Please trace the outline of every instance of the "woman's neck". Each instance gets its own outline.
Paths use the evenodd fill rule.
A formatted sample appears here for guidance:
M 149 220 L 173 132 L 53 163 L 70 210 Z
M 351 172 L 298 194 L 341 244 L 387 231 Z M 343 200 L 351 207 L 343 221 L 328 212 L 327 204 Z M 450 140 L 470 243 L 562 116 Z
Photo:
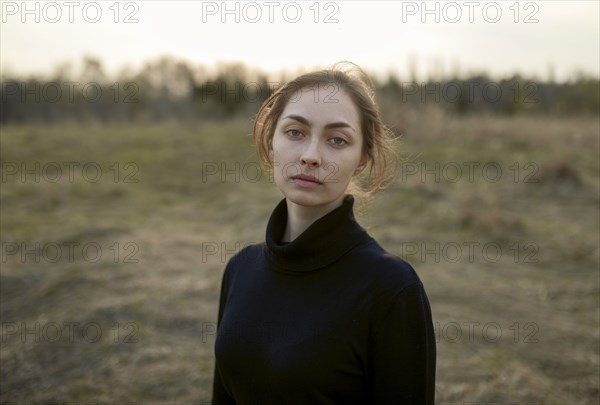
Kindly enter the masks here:
M 305 206 L 297 204 L 287 199 L 286 200 L 288 214 L 286 227 L 282 238 L 282 242 L 290 242 L 297 238 L 301 234 L 312 224 L 317 220 L 343 204 L 344 195 L 342 197 L 328 204 L 316 206 Z

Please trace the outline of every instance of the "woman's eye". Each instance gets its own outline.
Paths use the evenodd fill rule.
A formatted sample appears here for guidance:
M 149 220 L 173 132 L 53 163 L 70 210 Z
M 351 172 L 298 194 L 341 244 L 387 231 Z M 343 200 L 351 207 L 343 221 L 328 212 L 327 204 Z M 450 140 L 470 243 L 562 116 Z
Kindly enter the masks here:
M 347 141 L 343 138 L 339 137 L 335 137 L 331 139 L 332 143 L 337 146 L 341 146 L 347 143 Z
M 293 137 L 297 137 L 303 134 L 298 130 L 296 129 L 290 129 L 286 131 L 285 132 L 285 133 Z

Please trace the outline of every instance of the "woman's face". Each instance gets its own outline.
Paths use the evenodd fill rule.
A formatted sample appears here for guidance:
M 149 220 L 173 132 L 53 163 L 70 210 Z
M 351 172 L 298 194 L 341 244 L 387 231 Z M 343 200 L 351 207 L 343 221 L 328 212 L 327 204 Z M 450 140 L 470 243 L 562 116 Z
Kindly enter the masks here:
M 330 86 L 305 88 L 291 97 L 277 123 L 272 142 L 275 183 L 288 200 L 299 205 L 332 209 L 340 205 L 352 176 L 361 171 L 369 160 L 362 158 L 363 136 L 360 129 L 359 113 L 349 95 L 342 88 Z

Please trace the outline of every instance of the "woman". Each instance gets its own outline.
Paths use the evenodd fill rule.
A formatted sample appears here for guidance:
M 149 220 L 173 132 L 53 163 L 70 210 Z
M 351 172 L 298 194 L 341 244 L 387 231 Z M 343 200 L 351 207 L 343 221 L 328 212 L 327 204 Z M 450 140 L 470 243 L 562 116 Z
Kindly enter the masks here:
M 392 181 L 389 162 L 395 159 L 391 134 L 382 123 L 374 98 L 373 86 L 364 73 L 356 65 L 339 64 L 330 69 L 304 74 L 281 87 L 262 105 L 255 122 L 254 139 L 261 162 L 273 171 L 275 183 L 285 198 L 274 208 L 267 225 L 265 242 L 245 247 L 228 261 L 222 281 L 215 352 L 216 358 L 213 393 L 214 404 L 434 404 L 436 348 L 430 308 L 423 285 L 412 267 L 400 258 L 385 251 L 356 221 L 353 214 L 354 195 L 367 197 Z M 361 190 L 354 181 L 361 174 L 368 185 Z

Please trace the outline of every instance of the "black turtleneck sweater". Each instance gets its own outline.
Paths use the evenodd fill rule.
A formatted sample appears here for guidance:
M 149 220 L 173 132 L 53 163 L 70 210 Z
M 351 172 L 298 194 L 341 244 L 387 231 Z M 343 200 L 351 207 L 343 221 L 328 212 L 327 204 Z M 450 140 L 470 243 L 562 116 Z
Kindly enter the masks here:
M 287 207 L 285 198 L 275 208 L 269 220 L 266 233 L 266 242 L 247 246 L 230 259 L 226 266 L 222 281 L 215 352 L 216 358 L 212 401 L 217 404 L 434 404 L 436 352 L 434 332 L 429 302 L 420 279 L 409 264 L 384 250 L 356 221 L 353 214 L 353 196 L 347 195 L 341 205 L 316 221 L 290 243 L 281 243 L 287 220 Z

